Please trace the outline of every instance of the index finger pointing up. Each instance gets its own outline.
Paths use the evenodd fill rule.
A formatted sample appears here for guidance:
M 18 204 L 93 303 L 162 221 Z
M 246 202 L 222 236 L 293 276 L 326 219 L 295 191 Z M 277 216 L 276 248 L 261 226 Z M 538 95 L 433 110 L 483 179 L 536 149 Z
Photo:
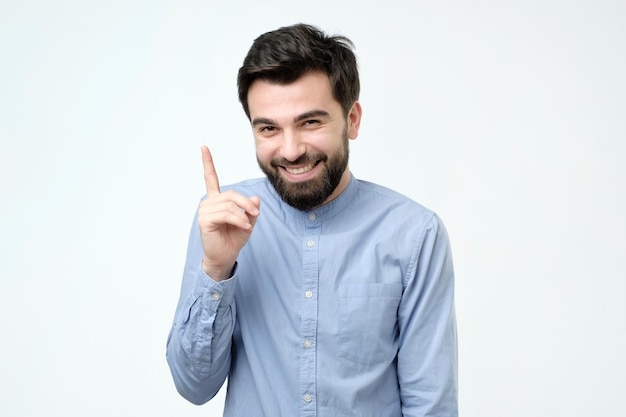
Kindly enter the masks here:
M 201 147 L 203 166 L 205 183 L 207 196 L 215 194 L 219 194 L 220 190 L 219 187 L 219 182 L 212 158 L 212 156 L 207 146 L 203 146 Z

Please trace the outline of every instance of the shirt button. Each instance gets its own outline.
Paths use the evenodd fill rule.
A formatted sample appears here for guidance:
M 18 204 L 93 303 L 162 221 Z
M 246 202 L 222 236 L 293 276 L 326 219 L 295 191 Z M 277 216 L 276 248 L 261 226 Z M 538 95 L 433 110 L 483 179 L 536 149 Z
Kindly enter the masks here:
M 213 292 L 212 297 L 215 300 L 219 300 L 221 297 L 222 296 L 218 293 L 214 293 Z
M 305 297 L 310 299 L 311 298 L 313 297 L 313 292 L 309 290 L 305 292 Z
M 308 242 L 306 243 L 309 248 L 313 247 L 315 244 L 316 243 L 312 240 L 308 240 L 310 241 L 306 241 Z
M 310 348 L 312 346 L 312 342 L 309 340 L 305 340 L 304 343 L 304 347 L 306 348 Z
M 316 214 L 312 213 L 310 213 L 308 217 L 310 219 L 308 220 L 314 221 L 316 218 L 317 217 Z
M 306 403 L 310 403 L 312 400 L 312 399 L 311 395 L 307 394 L 303 398 Z

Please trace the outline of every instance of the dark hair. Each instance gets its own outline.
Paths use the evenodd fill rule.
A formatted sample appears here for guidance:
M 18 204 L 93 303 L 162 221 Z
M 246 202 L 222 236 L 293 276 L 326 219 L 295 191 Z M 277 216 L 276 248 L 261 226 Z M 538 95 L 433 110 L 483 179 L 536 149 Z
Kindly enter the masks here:
M 281 84 L 287 84 L 295 81 L 309 71 L 321 71 L 328 75 L 334 97 L 341 105 L 346 116 L 355 102 L 359 98 L 360 86 L 356 57 L 353 51 L 354 44 L 345 36 L 329 36 L 314 26 L 303 24 L 296 24 L 268 32 L 255 39 L 238 73 L 237 83 L 239 99 L 248 118 L 250 117 L 247 95 L 250 87 L 255 80 L 260 79 Z

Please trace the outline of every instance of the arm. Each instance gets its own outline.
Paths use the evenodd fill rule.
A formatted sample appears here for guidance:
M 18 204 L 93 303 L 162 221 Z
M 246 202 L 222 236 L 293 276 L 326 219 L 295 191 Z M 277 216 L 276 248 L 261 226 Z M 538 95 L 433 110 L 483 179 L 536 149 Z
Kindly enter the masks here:
M 217 393 L 226 379 L 230 366 L 230 351 L 236 313 L 234 298 L 234 285 L 235 277 L 219 282 L 208 276 L 201 266 L 203 254 L 196 214 L 190 236 L 181 292 L 173 324 L 168 337 L 166 356 L 176 388 L 183 397 L 195 404 L 205 403 Z
M 433 216 L 418 240 L 417 247 L 409 269 L 404 293 L 399 309 L 400 346 L 398 356 L 398 375 L 401 393 L 403 417 L 458 417 L 457 380 L 457 348 L 456 325 L 454 306 L 454 274 L 451 253 L 447 234 L 443 225 L 437 216 Z
M 235 320 L 234 287 L 236 260 L 242 247 L 246 244 L 259 214 L 260 200 L 256 197 L 248 198 L 233 191 L 221 192 L 211 154 L 206 146 L 201 148 L 206 190 L 206 198 L 202 200 L 196 214 L 189 241 L 181 293 L 172 328 L 168 337 L 166 357 L 176 386 L 180 394 L 193 403 L 201 404 L 212 398 L 223 384 L 230 367 L 230 350 Z

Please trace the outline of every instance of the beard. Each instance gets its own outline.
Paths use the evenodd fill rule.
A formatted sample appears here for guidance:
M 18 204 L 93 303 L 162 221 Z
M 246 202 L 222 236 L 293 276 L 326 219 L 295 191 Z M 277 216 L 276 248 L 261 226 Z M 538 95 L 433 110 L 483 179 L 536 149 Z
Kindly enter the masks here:
M 349 153 L 349 146 L 347 132 L 345 132 L 339 149 L 330 156 L 322 153 L 304 154 L 295 161 L 290 161 L 283 159 L 273 159 L 268 165 L 262 163 L 257 159 L 259 166 L 283 201 L 295 208 L 302 211 L 308 211 L 323 204 L 337 187 L 348 165 Z M 280 172 L 281 166 L 300 165 L 306 165 L 310 163 L 325 164 L 325 168 L 318 177 L 306 181 L 296 182 L 290 182 L 284 179 Z

